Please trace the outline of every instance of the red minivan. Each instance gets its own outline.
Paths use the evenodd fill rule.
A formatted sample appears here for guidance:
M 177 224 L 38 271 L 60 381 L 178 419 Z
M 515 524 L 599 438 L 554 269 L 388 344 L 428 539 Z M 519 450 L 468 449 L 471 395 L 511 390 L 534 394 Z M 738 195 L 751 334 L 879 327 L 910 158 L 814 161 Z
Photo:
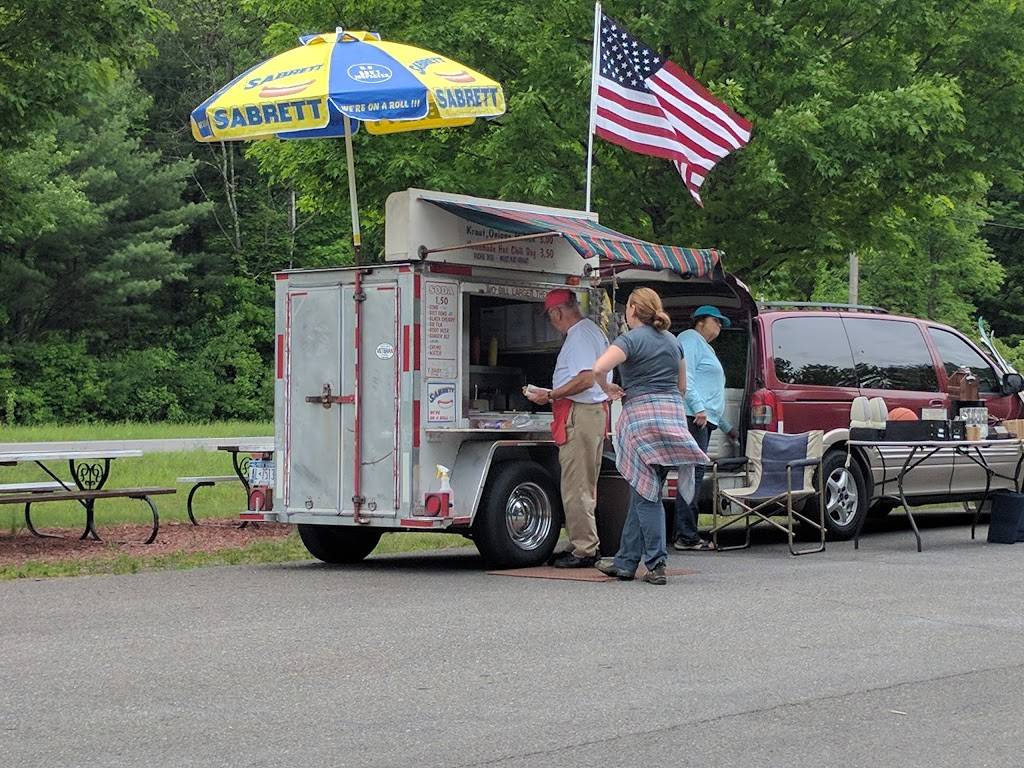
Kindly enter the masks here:
M 1011 376 L 962 333 L 940 323 L 892 314 L 878 308 L 841 305 L 760 304 L 756 315 L 750 318 L 751 346 L 747 383 L 750 394 L 748 428 L 795 433 L 818 429 L 825 431 L 826 521 L 833 538 L 850 538 L 863 514 L 884 515 L 894 506 L 892 500 L 879 498 L 878 486 L 905 460 L 909 448 L 886 448 L 882 456 L 876 451 L 855 451 L 850 467 L 846 467 L 850 407 L 855 396 L 882 397 L 889 409 L 903 405 L 919 414 L 923 407 L 949 408 L 948 376 L 963 366 L 975 374 L 991 418 L 1016 419 L 1024 414 L 1018 377 Z M 910 503 L 937 503 L 980 498 L 985 488 L 985 474 L 978 466 L 951 451 L 942 451 L 906 478 L 905 491 Z M 998 469 L 1012 475 L 1018 457 L 1015 446 L 995 455 Z

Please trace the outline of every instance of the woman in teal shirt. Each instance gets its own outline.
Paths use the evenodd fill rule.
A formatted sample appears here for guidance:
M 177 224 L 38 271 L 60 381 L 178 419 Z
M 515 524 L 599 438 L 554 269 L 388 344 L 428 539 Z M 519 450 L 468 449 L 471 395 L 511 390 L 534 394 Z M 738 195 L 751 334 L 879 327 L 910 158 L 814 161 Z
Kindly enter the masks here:
M 690 431 L 703 451 L 707 451 L 712 431 L 717 428 L 727 433 L 734 440 L 737 433 L 725 414 L 725 375 L 724 370 L 711 344 L 719 335 L 723 327 L 731 327 L 731 321 L 714 306 L 704 305 L 695 310 L 692 316 L 694 327 L 679 334 L 677 338 L 686 362 L 686 382 L 685 407 Z M 675 532 L 674 549 L 681 551 L 711 551 L 714 544 L 700 538 L 697 525 L 698 515 L 698 502 L 704 470 L 699 464 L 695 469 L 696 492 L 689 502 L 677 494 L 675 505 Z

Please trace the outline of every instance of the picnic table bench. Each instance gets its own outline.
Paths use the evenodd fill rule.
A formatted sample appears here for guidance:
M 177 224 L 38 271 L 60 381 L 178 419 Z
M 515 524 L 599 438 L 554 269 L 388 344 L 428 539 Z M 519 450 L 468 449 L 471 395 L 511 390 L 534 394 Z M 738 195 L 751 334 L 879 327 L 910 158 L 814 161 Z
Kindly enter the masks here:
M 274 448 L 272 439 L 257 439 L 250 441 L 218 445 L 216 450 L 230 453 L 235 475 L 203 476 L 189 476 L 176 478 L 178 483 L 190 485 L 186 506 L 188 517 L 193 525 L 200 525 L 194 514 L 193 504 L 194 498 L 200 488 L 209 487 L 226 482 L 240 482 L 248 500 L 251 492 L 249 473 L 249 465 L 254 455 L 264 459 L 269 459 L 273 456 Z M 238 527 L 245 527 L 252 521 L 242 520 Z
M 193 506 L 193 502 L 195 495 L 200 488 L 211 487 L 219 483 L 228 482 L 238 482 L 239 478 L 235 475 L 222 475 L 220 476 L 186 476 L 177 478 L 178 483 L 191 485 L 187 498 L 186 505 L 186 509 L 189 519 L 193 525 L 200 525 L 194 514 Z
M 45 481 L 0 484 L 0 505 L 24 504 L 26 524 L 32 534 L 42 537 L 61 538 L 52 534 L 39 533 L 31 519 L 31 505 L 49 502 L 77 502 L 85 509 L 86 523 L 81 539 L 101 540 L 95 526 L 95 502 L 101 499 L 126 498 L 144 501 L 150 509 L 153 520 L 151 531 L 144 543 L 149 544 L 155 539 L 159 528 L 159 514 L 151 496 L 177 493 L 175 488 L 151 487 L 105 488 L 113 460 L 121 458 L 137 458 L 143 455 L 139 450 L 97 450 L 0 452 L 0 466 L 15 466 L 19 464 L 34 464 L 52 480 Z M 71 481 L 64 480 L 48 465 L 52 462 L 68 462 Z
M 95 528 L 94 517 L 94 502 L 98 499 L 125 498 L 142 500 L 150 507 L 153 520 L 150 535 L 143 543 L 148 544 L 155 540 L 159 529 L 159 513 L 150 496 L 176 493 L 176 489 L 160 487 L 89 490 L 42 490 L 28 487 L 21 493 L 9 491 L 0 496 L 0 504 L 25 504 L 25 522 L 32 534 L 40 537 L 63 538 L 52 534 L 41 533 L 34 526 L 31 517 L 31 505 L 39 503 L 73 501 L 80 502 L 86 511 L 86 527 L 80 539 L 92 538 L 97 541 L 101 540 Z M 43 483 L 27 483 L 22 486 L 31 486 L 48 485 Z
M 35 493 L 62 490 L 66 490 L 70 487 L 63 482 L 57 481 L 47 481 L 43 482 L 36 482 L 14 483 L 0 484 L 0 494 L 19 493 Z

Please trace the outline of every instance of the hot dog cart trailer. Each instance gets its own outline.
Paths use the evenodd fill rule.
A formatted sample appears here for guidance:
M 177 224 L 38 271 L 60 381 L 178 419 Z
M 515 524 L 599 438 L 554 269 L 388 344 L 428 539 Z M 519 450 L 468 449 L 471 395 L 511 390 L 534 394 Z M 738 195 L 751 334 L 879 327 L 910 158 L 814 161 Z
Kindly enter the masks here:
M 669 268 L 659 279 L 689 284 L 690 294 L 723 280 L 716 251 L 652 245 L 599 226 L 596 214 L 412 189 L 389 196 L 386 207 L 384 264 L 372 266 L 289 271 L 276 274 L 275 466 L 258 518 L 297 524 L 303 543 L 316 558 L 333 563 L 357 561 L 370 553 L 383 533 L 393 531 L 446 531 L 471 537 L 489 564 L 505 567 L 539 564 L 551 556 L 561 523 L 557 451 L 550 434 L 550 410 L 534 408 L 521 391 L 527 383 L 548 387 L 561 341 L 542 310 L 548 290 L 568 287 L 578 292 L 583 310 L 615 335 L 610 284 L 616 269 Z

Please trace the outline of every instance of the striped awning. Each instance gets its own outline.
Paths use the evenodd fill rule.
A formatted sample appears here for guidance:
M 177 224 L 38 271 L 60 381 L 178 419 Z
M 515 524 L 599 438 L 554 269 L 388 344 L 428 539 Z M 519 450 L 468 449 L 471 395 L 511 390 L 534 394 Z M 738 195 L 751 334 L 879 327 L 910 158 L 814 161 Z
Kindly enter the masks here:
M 714 249 L 698 249 L 655 244 L 625 235 L 588 219 L 440 200 L 429 200 L 434 204 L 460 217 L 481 225 L 515 235 L 527 235 L 555 232 L 567 240 L 584 259 L 593 257 L 650 268 L 672 270 L 684 276 L 700 278 L 711 275 L 720 260 L 720 253 Z

